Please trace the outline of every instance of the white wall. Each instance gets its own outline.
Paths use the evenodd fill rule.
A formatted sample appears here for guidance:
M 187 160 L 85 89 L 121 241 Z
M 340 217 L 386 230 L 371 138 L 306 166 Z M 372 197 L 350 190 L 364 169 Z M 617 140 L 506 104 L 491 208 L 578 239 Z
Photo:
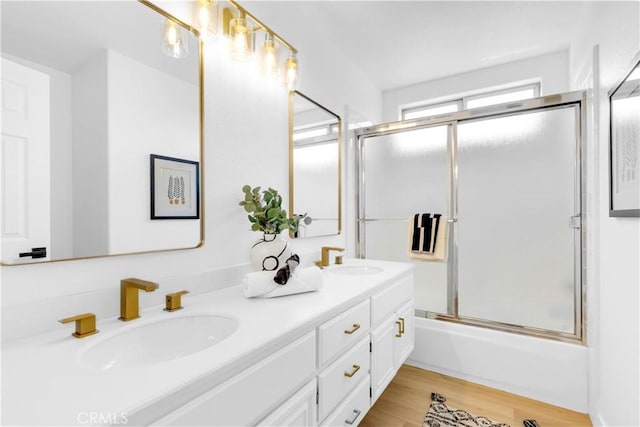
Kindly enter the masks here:
M 561 51 L 464 73 L 400 88 L 390 90 L 383 92 L 383 120 L 386 122 L 399 120 L 400 106 L 428 100 L 433 101 L 442 101 L 450 99 L 455 96 L 468 95 L 484 91 L 488 88 L 498 89 L 514 84 L 523 84 L 541 81 L 541 95 L 565 92 L 569 89 L 569 58 L 567 50 Z
M 592 74 L 595 106 L 595 120 L 593 146 L 587 147 L 588 163 L 594 167 L 587 172 L 594 174 L 588 178 L 587 196 L 592 208 L 591 229 L 592 234 L 587 238 L 599 246 L 589 249 L 589 260 L 593 274 L 589 274 L 588 295 L 596 296 L 597 300 L 590 298 L 590 304 L 587 308 L 589 331 L 589 393 L 590 413 L 594 425 L 615 426 L 640 426 L 640 317 L 640 270 L 640 220 L 636 218 L 610 218 L 608 211 L 608 127 L 609 113 L 607 93 L 628 70 L 631 61 L 640 49 L 640 5 L 636 2 L 595 2 L 590 4 L 591 14 L 580 43 L 575 46 L 571 60 L 572 87 L 580 87 L 585 76 Z
M 150 220 L 150 153 L 199 162 L 198 89 L 195 85 L 141 63 L 114 51 L 108 51 L 108 58 L 108 171 L 108 219 L 109 253 L 127 253 L 155 249 L 185 248 L 198 246 L 200 239 L 200 220 L 193 219 L 175 220 Z
M 73 245 L 74 256 L 94 256 L 108 253 L 108 130 L 107 121 L 101 119 L 107 117 L 108 110 L 107 87 L 107 57 L 106 51 L 97 55 L 74 71 L 72 78 L 72 147 L 73 203 L 73 216 L 74 220 Z
M 200 249 L 110 257 L 1 268 L 2 316 L 3 340 L 63 327 L 56 321 L 65 316 L 90 311 L 96 312 L 98 320 L 118 315 L 119 281 L 127 277 L 137 277 L 160 282 L 161 290 L 140 297 L 141 307 L 163 303 L 165 293 L 177 290 L 186 285 L 181 276 L 204 281 L 203 285 L 213 288 L 239 283 L 237 275 L 227 275 L 225 270 L 242 271 L 249 262 L 249 245 L 260 237 L 257 233 L 251 232 L 247 218 L 238 203 L 242 197 L 241 187 L 245 184 L 271 186 L 285 193 L 288 186 L 288 93 L 279 85 L 266 84 L 253 65 L 232 62 L 219 44 L 212 43 L 205 46 L 205 155 L 203 161 L 204 171 L 205 245 Z M 314 67 L 335 61 L 333 49 L 320 43 L 322 34 L 302 29 L 282 35 L 299 49 L 303 84 L 300 89 L 320 87 L 322 95 L 317 100 L 336 112 L 344 111 L 348 106 L 358 111 L 378 114 L 381 107 L 381 96 L 359 71 L 347 62 L 335 62 L 335 67 Z M 339 245 L 344 243 L 344 235 L 295 241 L 294 248 L 309 259 L 318 256 L 320 245 Z M 269 24 L 274 20 L 267 7 L 264 13 L 256 12 L 257 16 Z M 184 299 L 196 298 L 194 293 Z

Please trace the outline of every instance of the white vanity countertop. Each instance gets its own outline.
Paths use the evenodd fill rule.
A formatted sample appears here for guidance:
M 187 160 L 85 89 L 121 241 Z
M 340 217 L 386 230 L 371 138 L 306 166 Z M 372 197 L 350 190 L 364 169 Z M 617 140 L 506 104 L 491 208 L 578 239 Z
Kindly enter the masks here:
M 73 327 L 61 327 L 59 332 L 44 334 L 4 344 L 2 350 L 2 420 L 5 425 L 86 425 L 89 414 L 98 414 L 104 417 L 126 415 L 130 425 L 149 423 L 195 397 L 291 341 L 303 335 L 313 327 L 331 318 L 351 305 L 379 291 L 392 282 L 411 273 L 414 267 L 407 263 L 349 259 L 344 265 L 372 265 L 384 268 L 382 273 L 367 275 L 348 275 L 331 273 L 332 266 L 325 270 L 324 286 L 320 291 L 269 299 L 244 299 L 241 286 L 234 286 L 216 291 L 183 297 L 184 310 L 169 314 L 158 306 L 141 312 L 141 318 L 127 323 L 114 319 L 98 320 L 99 334 L 82 339 L 70 337 Z M 192 355 L 165 362 L 127 368 L 123 367 L 103 370 L 86 365 L 80 358 L 83 352 L 98 340 L 104 339 L 122 330 L 175 316 L 185 316 L 195 314 L 217 314 L 238 319 L 239 326 L 235 333 L 220 343 Z M 187 282 L 183 288 L 190 289 Z

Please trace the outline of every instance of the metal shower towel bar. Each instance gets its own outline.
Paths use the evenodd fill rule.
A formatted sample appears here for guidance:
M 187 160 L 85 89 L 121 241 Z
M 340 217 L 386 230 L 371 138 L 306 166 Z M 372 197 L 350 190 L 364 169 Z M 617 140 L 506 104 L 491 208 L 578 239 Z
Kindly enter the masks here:
M 408 219 L 400 219 L 390 218 L 378 219 L 372 218 L 369 218 L 365 219 L 360 219 L 357 221 L 362 222 L 376 222 L 395 221 L 408 222 Z M 454 223 L 458 221 L 457 218 L 450 218 L 446 220 L 449 223 Z

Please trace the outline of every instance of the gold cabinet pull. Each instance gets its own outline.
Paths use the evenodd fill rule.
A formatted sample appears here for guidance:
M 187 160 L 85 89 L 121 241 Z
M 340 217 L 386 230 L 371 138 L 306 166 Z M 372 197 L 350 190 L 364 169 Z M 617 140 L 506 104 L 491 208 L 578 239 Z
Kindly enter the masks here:
M 63 324 L 73 322 L 75 321 L 75 332 L 71 335 L 77 338 L 83 338 L 94 334 L 99 332 L 96 328 L 96 319 L 95 314 L 91 313 L 86 313 L 59 320 L 59 322 Z
M 345 371 L 344 376 L 350 378 L 354 376 L 360 369 L 360 366 L 358 365 L 353 365 L 353 370 L 350 372 L 346 372 Z
M 352 329 L 350 330 L 345 330 L 344 333 L 349 335 L 352 334 L 360 328 L 360 324 L 354 323 Z
M 398 331 L 395 336 L 399 338 L 402 337 L 403 331 L 402 324 L 399 319 L 398 321 L 394 322 L 398 325 Z
M 399 319 L 401 322 L 401 334 L 404 334 L 405 332 L 405 319 L 403 317 L 399 317 Z

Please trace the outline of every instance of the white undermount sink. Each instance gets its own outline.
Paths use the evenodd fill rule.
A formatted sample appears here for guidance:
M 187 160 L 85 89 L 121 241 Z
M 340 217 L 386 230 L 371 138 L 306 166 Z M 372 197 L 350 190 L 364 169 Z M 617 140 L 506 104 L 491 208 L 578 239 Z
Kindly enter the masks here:
M 329 270 L 331 273 L 347 275 L 371 275 L 380 273 L 384 271 L 384 269 L 379 267 L 368 265 L 340 265 L 333 268 Z
M 233 334 L 237 329 L 239 324 L 237 320 L 229 317 L 203 314 L 197 315 L 174 317 L 140 325 L 134 325 L 102 340 L 97 341 L 86 349 L 80 357 L 83 363 L 103 370 L 144 365 L 150 365 L 183 357 L 196 353 L 219 343 Z M 100 338 L 100 333 L 92 338 Z

